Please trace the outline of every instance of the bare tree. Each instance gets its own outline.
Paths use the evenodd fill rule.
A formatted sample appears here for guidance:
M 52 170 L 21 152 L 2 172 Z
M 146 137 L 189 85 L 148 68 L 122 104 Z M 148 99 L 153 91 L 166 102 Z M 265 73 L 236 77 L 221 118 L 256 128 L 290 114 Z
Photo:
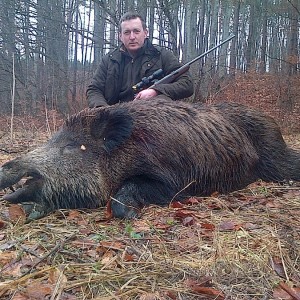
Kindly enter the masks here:
M 15 113 L 27 112 L 35 114 L 46 101 L 47 108 L 56 109 L 63 113 L 67 113 L 73 108 L 85 106 L 85 87 L 104 54 L 118 45 L 118 20 L 123 13 L 129 10 L 137 10 L 146 18 L 149 28 L 149 37 L 152 42 L 173 50 L 183 62 L 190 60 L 233 33 L 236 37 L 229 43 L 192 66 L 191 71 L 196 81 L 196 98 L 205 101 L 218 87 L 228 74 L 234 75 L 236 71 L 245 72 L 251 69 L 262 74 L 266 72 L 286 75 L 291 85 L 291 78 L 299 74 L 299 0 L 157 0 L 143 0 L 139 2 L 132 0 L 18 0 L 0 0 L 0 89 L 1 113 L 11 112 L 12 57 L 14 56 L 15 88 Z M 291 96 L 284 102 L 293 101 L 294 96 L 287 91 L 283 94 Z

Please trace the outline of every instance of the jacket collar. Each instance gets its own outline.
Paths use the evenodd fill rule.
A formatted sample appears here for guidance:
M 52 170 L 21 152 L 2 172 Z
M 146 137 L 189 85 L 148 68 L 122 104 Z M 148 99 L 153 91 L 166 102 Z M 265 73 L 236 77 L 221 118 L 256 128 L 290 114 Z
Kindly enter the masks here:
M 155 56 L 160 54 L 160 52 L 159 48 L 153 45 L 148 38 L 146 38 L 143 46 L 141 51 L 142 51 L 147 55 L 151 56 Z M 122 56 L 126 51 L 125 46 L 124 48 L 123 42 L 119 47 L 113 50 L 109 55 L 109 57 L 113 60 L 117 60 L 115 61 L 121 62 L 122 58 Z

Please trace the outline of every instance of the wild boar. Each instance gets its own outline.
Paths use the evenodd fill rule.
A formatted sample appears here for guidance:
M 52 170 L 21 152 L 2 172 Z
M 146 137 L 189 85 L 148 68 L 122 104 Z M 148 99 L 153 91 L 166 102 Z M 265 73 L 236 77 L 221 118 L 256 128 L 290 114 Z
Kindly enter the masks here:
M 173 200 L 181 201 L 186 198 L 194 195 L 207 196 L 215 192 L 226 193 L 243 188 L 258 179 L 269 181 L 300 180 L 300 153 L 288 147 L 285 143 L 279 128 L 273 119 L 258 111 L 247 107 L 229 103 L 207 106 L 182 102 L 174 102 L 157 99 L 135 101 L 102 108 L 86 109 L 68 118 L 58 132 L 44 145 L 4 164 L 0 170 L 0 189 L 10 187 L 23 178 L 27 178 L 24 186 L 4 196 L 3 199 L 13 203 L 22 203 L 30 218 L 38 218 L 60 208 L 95 208 L 109 204 L 113 217 L 124 218 L 133 218 L 138 216 L 141 208 L 150 204 L 166 205 Z

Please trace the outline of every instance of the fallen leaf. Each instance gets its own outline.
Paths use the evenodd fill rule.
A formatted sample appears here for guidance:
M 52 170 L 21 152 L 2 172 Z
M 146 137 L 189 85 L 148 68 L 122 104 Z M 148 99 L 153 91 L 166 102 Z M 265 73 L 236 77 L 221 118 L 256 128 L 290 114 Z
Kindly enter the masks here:
M 297 287 L 292 287 L 288 286 L 285 282 L 280 282 L 279 285 L 282 289 L 288 293 L 294 300 L 300 300 L 300 286 L 299 288 Z
M 193 212 L 189 210 L 185 209 L 180 209 L 176 211 L 174 215 L 175 220 L 176 219 L 180 219 L 181 220 L 187 217 L 193 217 Z
M 49 275 L 48 281 L 49 283 L 55 285 L 59 285 L 61 289 L 62 288 L 66 285 L 67 281 L 68 281 L 67 278 L 63 272 L 63 267 L 61 271 L 59 268 L 54 268 L 56 269 L 51 269 Z
M 86 227 L 81 227 L 83 228 L 79 228 L 79 232 L 82 234 L 87 236 L 91 234 L 92 233 L 91 229 Z
M 183 208 L 184 206 L 184 204 L 178 201 L 173 201 L 172 203 L 171 201 L 170 207 L 173 208 Z
M 277 288 L 274 288 L 273 295 L 273 299 L 276 300 L 296 300 L 284 290 L 279 287 L 275 287 Z
M 157 292 L 155 293 L 146 293 L 140 296 L 139 300 L 155 300 L 160 299 L 160 297 L 158 293 Z
M 181 223 L 185 226 L 190 226 L 194 224 L 195 222 L 195 218 L 193 212 L 189 210 L 184 209 L 180 209 L 176 211 L 174 215 L 174 218 L 181 221 Z
M 0 230 L 6 227 L 7 225 L 8 224 L 4 221 L 0 219 Z
M 16 222 L 18 221 L 22 223 L 24 223 L 26 220 L 26 216 L 25 212 L 20 205 L 15 204 L 11 204 L 8 210 L 9 218 L 12 222 Z
M 177 300 L 178 299 L 176 293 L 172 291 L 164 291 L 166 292 L 162 293 L 173 300 Z
M 195 222 L 194 218 L 190 216 L 187 217 L 182 220 L 182 224 L 185 226 L 190 226 L 194 224 Z
M 210 223 L 200 223 L 201 228 L 208 230 L 215 230 L 215 225 Z
M 101 263 L 106 266 L 110 266 L 108 267 L 113 268 L 116 266 L 116 261 L 115 263 L 114 259 L 116 255 L 116 253 L 114 251 L 110 250 L 108 250 L 103 256 L 101 260 Z
M 195 205 L 200 203 L 201 201 L 201 199 L 199 198 L 193 197 L 191 197 L 183 201 L 184 204 L 189 205 Z
M 92 249 L 88 250 L 86 252 L 87 255 L 95 259 L 99 257 L 99 255 L 98 250 Z
M 122 255 L 123 261 L 130 262 L 135 261 L 134 256 L 133 254 L 129 254 L 126 250 Z
M 144 220 L 139 219 L 135 219 L 134 221 L 133 219 L 132 225 L 136 233 L 137 232 L 147 232 L 151 230 L 151 228 L 148 222 Z
M 283 264 L 281 258 L 277 256 L 274 256 L 270 258 L 270 264 L 273 270 L 275 271 L 277 275 L 285 279 L 286 279 L 286 275 L 285 273 Z
M 33 300 L 46 299 L 47 297 L 47 296 L 51 295 L 54 288 L 54 285 L 47 283 L 32 283 L 26 288 L 26 292 L 25 294 L 29 296 L 29 298 Z
M 77 210 L 70 210 L 68 215 L 67 219 L 71 220 L 75 220 L 81 217 L 81 213 Z
M 13 251 L 11 252 L 6 252 L 0 253 L 0 267 L 1 265 L 3 266 L 7 264 L 11 261 L 17 257 L 17 253 Z
M 27 300 L 31 299 L 29 298 L 23 294 L 19 293 L 16 293 L 16 295 L 15 293 L 11 299 L 12 300 Z
M 244 228 L 246 230 L 253 230 L 259 228 L 259 227 L 258 225 L 253 223 L 248 222 L 243 224 L 242 223 L 242 228 Z
M 76 247 L 82 249 L 90 249 L 95 246 L 97 246 L 97 243 L 95 241 L 88 239 L 77 239 L 79 240 L 72 241 L 71 244 Z
M 224 221 L 220 223 L 219 228 L 220 231 L 226 231 L 239 230 L 241 228 L 241 224 L 237 224 L 236 222 L 232 221 Z
M 215 289 L 214 288 L 201 285 L 201 283 L 197 282 L 198 281 L 188 279 L 187 281 L 186 279 L 186 284 L 192 291 L 197 293 L 198 294 L 206 295 L 209 296 L 213 297 L 214 300 L 221 300 L 225 299 L 225 295 L 220 291 Z
M 101 246 L 108 249 L 121 250 L 125 249 L 126 245 L 123 244 L 123 243 L 116 241 L 101 241 L 99 242 L 100 246 Z
M 265 205 L 266 207 L 271 208 L 277 209 L 282 208 L 282 205 L 277 201 L 273 200 L 269 200 Z
M 2 274 L 6 274 L 14 277 L 18 277 L 22 275 L 21 268 L 24 265 L 20 262 L 13 262 L 15 263 L 10 263 L 4 266 L 2 270 L 1 271 Z
M 17 241 L 7 241 L 7 242 L 1 245 L 0 246 L 0 250 L 7 250 L 13 247 L 17 244 Z
M 220 193 L 217 191 L 213 192 L 210 196 L 211 197 L 217 197 Z

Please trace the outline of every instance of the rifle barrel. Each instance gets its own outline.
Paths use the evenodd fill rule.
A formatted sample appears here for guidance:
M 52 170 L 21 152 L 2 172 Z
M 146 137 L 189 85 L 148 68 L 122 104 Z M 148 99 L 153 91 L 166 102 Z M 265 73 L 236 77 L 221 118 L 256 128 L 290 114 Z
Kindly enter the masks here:
M 220 43 L 213 47 L 208 50 L 195 58 L 182 66 L 176 70 L 172 72 L 156 82 L 148 88 L 154 88 L 156 85 L 164 83 L 169 83 L 171 82 L 179 76 L 187 71 L 188 71 L 189 67 L 191 64 L 205 56 L 219 47 L 228 42 L 236 36 L 233 34 L 231 35 Z
M 205 56 L 211 52 L 218 48 L 224 44 L 228 42 L 236 36 L 233 34 L 231 35 L 227 38 L 215 46 L 209 49 L 205 52 L 195 58 L 186 64 L 190 65 L 201 58 Z

